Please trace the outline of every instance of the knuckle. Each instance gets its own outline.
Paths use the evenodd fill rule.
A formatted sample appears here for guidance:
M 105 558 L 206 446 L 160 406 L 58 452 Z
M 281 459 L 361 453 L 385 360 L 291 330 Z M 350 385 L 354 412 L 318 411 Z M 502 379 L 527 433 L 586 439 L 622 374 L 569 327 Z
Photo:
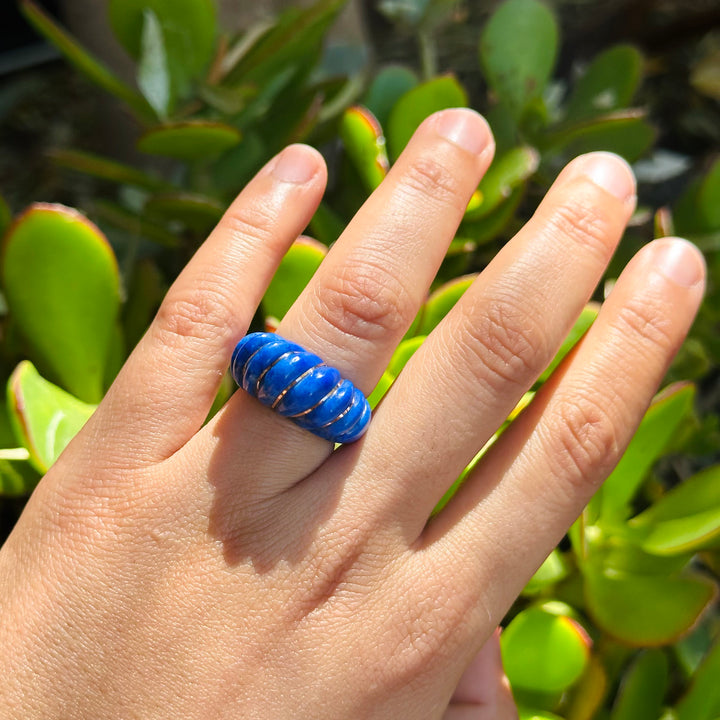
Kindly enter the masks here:
M 403 178 L 402 187 L 406 193 L 419 196 L 418 203 L 426 206 L 429 201 L 433 204 L 448 205 L 455 209 L 464 211 L 466 204 L 463 200 L 464 196 L 463 189 L 457 177 L 446 167 L 432 158 L 422 157 L 415 160 L 408 168 Z
M 671 323 L 667 317 L 666 313 L 660 312 L 654 303 L 645 298 L 630 298 L 618 311 L 618 325 L 623 333 L 637 338 L 666 354 L 674 350 L 676 342 L 670 333 Z
M 224 216 L 222 222 L 223 228 L 229 232 L 234 239 L 245 241 L 249 240 L 263 243 L 271 240 L 274 236 L 277 225 L 276 215 L 258 204 L 243 204 L 239 203 L 230 207 Z
M 585 395 L 579 395 L 573 399 L 561 401 L 554 415 L 556 421 L 550 425 L 551 443 L 557 443 L 562 452 L 554 455 L 561 464 L 560 475 L 569 483 L 571 490 L 581 489 L 587 490 L 588 486 L 593 487 L 603 478 L 605 471 L 613 466 L 619 455 L 618 428 L 611 412 L 596 398 Z
M 370 263 L 365 259 L 358 262 L 348 262 L 329 278 L 317 284 L 312 295 L 313 311 L 325 323 L 345 335 L 350 335 L 363 340 L 374 341 L 389 333 L 393 334 L 404 330 L 412 315 L 414 303 L 409 292 L 395 276 L 379 264 Z
M 206 282 L 200 282 L 186 289 L 171 291 L 161 305 L 151 329 L 162 344 L 172 348 L 190 339 L 203 341 L 214 340 L 225 336 L 229 328 L 228 318 L 232 317 L 225 297 Z
M 508 384 L 526 387 L 549 361 L 550 352 L 546 333 L 527 311 L 518 307 L 510 301 L 504 299 L 490 304 L 481 315 L 474 315 L 470 318 L 464 333 L 465 340 L 462 344 L 470 358 L 467 365 L 472 373 L 497 390 L 506 390 Z
M 548 223 L 548 232 L 554 235 L 559 233 L 561 237 L 567 238 L 576 244 L 581 246 L 584 252 L 590 251 L 596 253 L 599 259 L 606 263 L 612 250 L 612 240 L 615 234 L 613 220 L 601 211 L 589 200 L 575 199 L 566 201 L 555 206 L 547 219 Z

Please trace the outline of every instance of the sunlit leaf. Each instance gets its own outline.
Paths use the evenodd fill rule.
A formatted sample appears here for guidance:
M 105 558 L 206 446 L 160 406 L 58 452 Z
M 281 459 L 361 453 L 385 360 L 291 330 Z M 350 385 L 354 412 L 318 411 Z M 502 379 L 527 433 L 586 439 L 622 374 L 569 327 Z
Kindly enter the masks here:
M 348 155 L 369 191 L 374 190 L 386 176 L 389 168 L 389 164 L 385 144 L 385 139 L 382 128 L 369 110 L 359 106 L 354 106 L 345 111 L 340 122 L 339 134 Z
M 2 271 L 3 286 L 11 316 L 18 330 L 32 347 L 38 359 L 69 391 L 86 401 L 97 402 L 103 395 L 103 380 L 112 332 L 120 301 L 118 267 L 112 249 L 99 229 L 77 211 L 58 205 L 36 204 L 13 223 L 4 240 Z
M 421 311 L 421 320 L 415 334 L 428 335 L 448 313 L 464 293 L 472 284 L 477 276 L 473 274 L 456 278 L 443 285 L 431 294 Z
M 25 447 L 17 448 L 0 449 L 0 497 L 18 497 L 30 494 L 40 479 L 40 474 L 29 462 L 30 453 Z
M 658 650 L 649 650 L 640 654 L 629 669 L 624 675 L 611 715 L 611 720 L 657 720 L 661 713 L 664 698 L 668 684 L 668 661 L 664 653 Z
M 419 335 L 403 341 L 399 344 L 394 353 L 388 366 L 387 371 L 396 378 L 405 366 L 412 356 L 423 343 L 426 336 Z
M 570 571 L 570 567 L 559 550 L 554 549 L 528 582 L 523 591 L 523 595 L 535 595 L 541 592 L 546 588 L 553 585 L 567 577 Z
M 444 109 L 467 106 L 468 102 L 467 94 L 456 78 L 448 75 L 430 80 L 411 89 L 399 98 L 391 110 L 388 122 L 387 133 L 388 144 L 393 158 L 397 158 L 406 145 L 417 128 L 427 117 L 436 112 Z
M 642 55 L 633 45 L 617 45 L 605 51 L 596 57 L 576 84 L 567 105 L 566 118 L 573 121 L 581 120 L 603 114 L 626 107 L 632 99 L 640 83 L 642 63 Z
M 515 118 L 519 119 L 530 102 L 541 96 L 554 69 L 558 42 L 558 29 L 556 19 L 549 8 L 536 0 L 508 0 L 499 6 L 483 29 L 480 45 L 480 58 L 487 81 L 500 100 L 508 106 Z
M 206 160 L 215 158 L 239 143 L 241 139 L 241 133 L 235 128 L 220 122 L 193 120 L 155 127 L 146 132 L 138 141 L 138 148 L 141 152 L 189 161 Z
M 95 410 L 96 406 L 85 403 L 41 377 L 33 365 L 28 361 L 23 361 L 17 366 L 8 383 L 8 402 L 17 435 L 29 453 L 29 460 L 41 474 L 47 471 L 74 436 L 79 431 Z
M 720 714 L 720 673 L 720 640 L 716 639 L 715 643 L 703 660 L 698 669 L 693 676 L 689 690 L 679 702 L 675 708 L 678 720 L 715 720 Z

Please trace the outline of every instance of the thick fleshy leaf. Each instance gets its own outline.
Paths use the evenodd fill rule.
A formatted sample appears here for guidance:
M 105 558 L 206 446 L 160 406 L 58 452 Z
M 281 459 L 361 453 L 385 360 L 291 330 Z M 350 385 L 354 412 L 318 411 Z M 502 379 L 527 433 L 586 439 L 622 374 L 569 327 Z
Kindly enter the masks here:
M 158 20 L 158 28 L 162 34 L 166 60 L 166 68 L 178 97 L 184 95 L 192 83 L 201 77 L 214 55 L 216 38 L 216 7 L 213 0 L 110 0 L 108 8 L 111 25 L 117 37 L 134 59 L 143 58 L 143 29 L 146 19 L 146 11 L 152 12 Z
M 385 139 L 382 128 L 371 112 L 362 106 L 355 106 L 346 110 L 340 122 L 339 132 L 346 151 L 352 162 L 369 191 L 374 190 L 386 176 L 389 168 L 389 164 L 385 144 Z
M 668 684 L 668 663 L 666 655 L 662 651 L 652 649 L 640 654 L 623 677 L 619 692 L 612 709 L 611 720 L 657 720 L 661 713 L 664 698 Z
M 569 574 L 570 570 L 567 562 L 559 550 L 554 549 L 535 573 L 525 587 L 522 594 L 529 596 L 538 594 L 547 588 L 564 579 Z
M 630 526 L 644 533 L 641 545 L 646 552 L 661 555 L 672 555 L 694 552 L 720 544 L 720 465 L 707 469 L 671 489 L 668 493 L 648 509 L 632 520 Z
M 331 208 L 325 202 L 321 202 L 316 211 L 309 225 L 310 230 L 316 239 L 328 246 L 335 242 L 344 230 L 346 226 L 346 222 Z
M 440 287 L 432 293 L 421 310 L 421 320 L 415 334 L 422 335 L 427 335 L 434 329 L 471 285 L 478 275 L 472 274 L 453 279 Z
M 500 100 L 507 105 L 515 118 L 519 119 L 530 102 L 541 97 L 554 68 L 558 42 L 558 29 L 555 17 L 547 6 L 536 0 L 508 0 L 499 6 L 483 30 L 480 46 L 480 58 L 487 81 Z
M 224 205 L 214 198 L 194 193 L 182 192 L 171 192 L 169 193 L 161 193 L 151 196 L 145 204 L 145 211 L 150 215 L 166 221 L 181 221 L 185 226 L 197 231 L 208 232 L 222 217 L 224 213 Z
M 4 198 L 0 195 L 0 236 L 3 235 L 7 228 L 10 224 L 12 219 L 12 214 L 8 205 Z
M 598 712 L 603 704 L 608 687 L 608 677 L 603 662 L 595 655 L 591 655 L 583 675 L 572 689 L 565 713 L 568 720 L 594 720 L 599 717 Z
M 171 190 L 174 186 L 162 180 L 131 166 L 124 164 L 112 159 L 76 150 L 54 150 L 50 152 L 50 156 L 56 163 L 62 167 L 105 180 L 153 191 Z
M 563 342 L 559 350 L 550 364 L 540 376 L 537 383 L 544 383 L 565 357 L 580 340 L 591 326 L 597 317 L 600 307 L 597 303 L 589 303 L 583 310 Z
M 16 433 L 29 453 L 29 460 L 40 473 L 46 472 L 74 436 L 82 428 L 97 406 L 85 403 L 41 377 L 30 361 L 23 361 L 17 367 L 8 381 L 8 403 Z
M 692 182 L 677 202 L 674 208 L 673 215 L 678 232 L 685 234 L 709 234 L 720 230 L 720 166 L 720 159 L 716 159 L 705 176 Z
M 116 203 L 108 201 L 98 200 L 95 204 L 95 214 L 101 222 L 111 225 L 134 237 L 141 237 L 166 247 L 177 247 L 180 243 L 179 238 L 164 226 L 151 221 L 144 216 L 133 212 Z
M 548 135 L 543 142 L 547 153 L 562 151 L 563 155 L 570 157 L 593 151 L 605 151 L 617 153 L 632 163 L 643 155 L 653 144 L 657 135 L 657 130 L 645 119 L 643 110 L 624 110 L 562 128 Z
M 463 235 L 471 238 L 479 245 L 487 244 L 497 239 L 513 219 L 518 206 L 524 195 L 524 185 L 521 184 L 512 191 L 509 197 L 487 216 L 478 220 L 463 222 Z
M 37 204 L 33 206 L 12 225 L 4 239 L 2 269 L 3 286 L 10 313 L 17 329 L 32 347 L 38 359 L 64 387 L 85 401 L 96 402 L 102 397 L 104 372 L 114 325 L 119 309 L 119 278 L 117 262 L 110 246 L 100 230 L 77 211 L 60 205 Z
M 560 692 L 570 687 L 581 677 L 589 657 L 590 647 L 589 636 L 578 622 L 567 616 L 553 614 L 540 607 L 530 607 L 516 615 L 501 635 L 500 639 L 504 669 L 513 688 L 546 693 Z
M 363 100 L 363 105 L 367 107 L 377 119 L 381 126 L 386 126 L 392 109 L 401 96 L 418 85 L 418 79 L 415 73 L 408 68 L 398 65 L 391 65 L 383 68 L 376 74 Z
M 533 709 L 519 703 L 517 707 L 519 720 L 564 720 L 557 715 L 556 715 L 547 711 L 541 710 Z
M 146 119 L 153 116 L 153 112 L 151 108 L 142 96 L 115 76 L 108 68 L 97 59 L 93 57 L 32 0 L 21 0 L 20 6 L 23 13 L 36 30 L 58 49 L 63 56 L 78 70 L 101 88 L 117 97 L 125 103 L 141 118 Z
M 469 205 L 464 218 L 471 221 L 486 217 L 511 195 L 514 189 L 520 185 L 536 171 L 540 158 L 538 152 L 532 147 L 525 146 L 512 149 L 495 159 L 478 186 L 478 201 Z
M 387 370 L 392 376 L 397 377 L 415 352 L 421 346 L 425 339 L 424 335 L 419 335 L 407 339 L 401 342 L 396 349 L 389 363 Z
M 689 690 L 676 706 L 677 720 L 715 720 L 720 714 L 720 673 L 720 639 L 718 639 L 710 650 L 693 676 Z
M 702 215 L 706 228 L 711 231 L 720 229 L 720 158 L 714 162 L 706 175 L 700 187 L 698 198 L 698 204 L 699 210 Z
M 584 569 L 586 609 L 599 627 L 612 636 L 630 645 L 639 646 L 659 646 L 671 643 L 690 629 L 703 611 L 716 597 L 717 589 L 712 581 L 703 576 L 693 574 L 671 577 L 626 574 L 615 571 L 604 571 L 600 566 L 588 565 Z
M 166 52 L 162 28 L 157 16 L 151 9 L 147 8 L 144 12 L 144 19 L 142 27 L 142 49 L 138 67 L 138 85 L 143 94 L 160 118 L 166 119 L 170 111 L 173 98 L 173 91 Z
M 17 448 L 0 449 L 0 497 L 18 497 L 30 494 L 40 479 L 40 474 L 29 462 L 30 453 L 25 447 Z
M 576 84 L 567 105 L 566 118 L 573 121 L 582 120 L 626 107 L 632 99 L 640 83 L 642 63 L 642 55 L 633 45 L 615 45 L 596 57 Z
M 395 380 L 395 376 L 388 372 L 384 372 L 374 389 L 367 399 L 372 409 L 374 409 L 390 388 Z
M 440 110 L 456 107 L 466 107 L 468 103 L 467 93 L 454 76 L 447 75 L 430 80 L 413 88 L 400 97 L 393 107 L 388 120 L 387 137 L 390 151 L 393 158 L 397 158 L 407 144 L 414 132 L 425 118 Z
M 679 383 L 666 389 L 655 398 L 618 465 L 600 490 L 599 497 L 601 522 L 611 523 L 627 518 L 630 513 L 630 503 L 641 485 L 647 473 L 660 455 L 676 429 L 692 410 L 695 390 L 693 385 Z
M 147 132 L 138 140 L 138 148 L 141 152 L 189 161 L 209 160 L 217 157 L 236 145 L 241 141 L 241 133 L 234 127 L 218 122 L 195 120 L 154 127 Z
M 129 350 L 135 346 L 147 329 L 165 294 L 167 288 L 163 278 L 156 264 L 149 258 L 145 258 L 136 264 L 128 285 L 127 298 L 123 308 L 122 318 L 125 337 Z
M 294 242 L 282 260 L 263 298 L 262 305 L 266 315 L 282 319 L 315 273 L 327 253 L 327 248 L 322 244 L 312 239 L 303 237 Z

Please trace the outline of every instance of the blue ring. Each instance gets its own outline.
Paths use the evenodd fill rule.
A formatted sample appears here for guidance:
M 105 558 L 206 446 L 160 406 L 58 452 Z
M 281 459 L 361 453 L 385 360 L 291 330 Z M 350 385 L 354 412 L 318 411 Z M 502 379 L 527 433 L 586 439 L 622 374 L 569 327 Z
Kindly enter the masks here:
M 366 432 L 371 416 L 371 409 L 363 393 L 348 380 L 342 378 L 337 370 L 324 364 L 320 357 L 273 333 L 258 332 L 247 335 L 236 345 L 231 362 L 231 373 L 236 383 L 252 396 L 315 435 L 337 443 L 349 443 L 358 439 Z

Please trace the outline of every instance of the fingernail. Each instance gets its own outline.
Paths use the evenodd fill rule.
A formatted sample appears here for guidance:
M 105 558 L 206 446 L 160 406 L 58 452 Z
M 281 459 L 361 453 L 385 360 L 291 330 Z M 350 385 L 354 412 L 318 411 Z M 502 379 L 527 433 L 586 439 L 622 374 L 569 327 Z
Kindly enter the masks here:
M 670 280 L 678 285 L 689 288 L 703 281 L 705 274 L 705 260 L 701 253 L 692 243 L 680 238 L 673 238 L 655 242 L 654 261 L 659 271 Z
M 457 108 L 443 111 L 436 116 L 435 128 L 439 135 L 462 148 L 474 154 L 478 154 L 490 144 L 492 136 L 488 124 L 481 115 L 471 109 L 463 108 Z
M 318 164 L 316 151 L 309 147 L 301 144 L 288 146 L 278 157 L 272 171 L 275 177 L 284 182 L 302 184 L 309 181 L 317 171 Z
M 628 163 L 618 155 L 606 152 L 595 152 L 577 158 L 573 163 L 573 171 L 583 175 L 605 190 L 621 200 L 626 201 L 634 199 L 636 192 L 636 187 L 634 175 Z

